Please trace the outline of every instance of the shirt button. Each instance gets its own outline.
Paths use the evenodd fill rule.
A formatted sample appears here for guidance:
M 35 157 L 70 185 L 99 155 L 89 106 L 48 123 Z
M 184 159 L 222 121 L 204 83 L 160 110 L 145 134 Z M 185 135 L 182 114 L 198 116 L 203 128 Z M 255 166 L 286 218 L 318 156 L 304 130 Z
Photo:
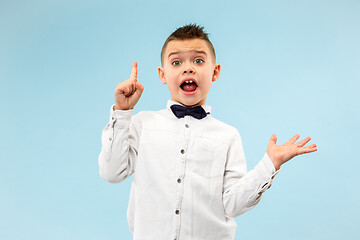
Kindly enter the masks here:
M 177 210 L 174 212 L 178 215 L 179 214 L 179 210 Z
M 180 183 L 181 183 L 181 179 L 177 179 L 177 182 Z
M 184 148 L 183 150 L 182 148 L 181 153 L 184 154 L 185 152 Z
M 189 125 L 187 124 L 184 125 L 186 126 L 184 127 L 189 128 Z
M 109 141 L 112 141 L 112 137 L 109 137 Z
M 114 117 L 112 117 L 112 120 L 114 120 Z

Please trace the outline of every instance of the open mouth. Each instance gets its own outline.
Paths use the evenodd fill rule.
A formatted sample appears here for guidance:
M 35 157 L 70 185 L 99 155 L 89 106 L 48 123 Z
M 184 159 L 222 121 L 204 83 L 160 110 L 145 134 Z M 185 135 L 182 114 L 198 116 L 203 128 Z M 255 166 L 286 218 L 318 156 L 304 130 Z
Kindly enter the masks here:
M 180 86 L 181 89 L 186 92 L 194 92 L 197 88 L 198 87 L 196 83 L 194 81 L 190 80 L 187 80 L 183 82 Z

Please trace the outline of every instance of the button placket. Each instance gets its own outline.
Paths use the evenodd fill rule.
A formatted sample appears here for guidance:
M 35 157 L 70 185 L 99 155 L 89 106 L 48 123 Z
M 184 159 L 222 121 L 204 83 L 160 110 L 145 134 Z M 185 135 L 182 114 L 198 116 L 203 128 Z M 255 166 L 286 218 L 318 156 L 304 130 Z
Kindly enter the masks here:
M 175 223 L 176 228 L 175 229 L 175 237 L 176 235 L 177 237 L 180 232 L 181 220 L 181 206 L 183 194 L 184 183 L 183 181 L 185 176 L 186 162 L 186 158 L 188 149 L 188 145 L 190 138 L 190 131 L 191 127 L 190 120 L 190 116 L 185 116 L 182 120 L 181 124 L 182 126 L 181 127 L 183 131 L 183 144 L 184 145 L 180 146 L 179 153 L 179 162 L 177 162 L 178 167 L 177 174 L 178 174 L 176 179 L 177 187 L 177 196 L 174 214 L 176 218 Z

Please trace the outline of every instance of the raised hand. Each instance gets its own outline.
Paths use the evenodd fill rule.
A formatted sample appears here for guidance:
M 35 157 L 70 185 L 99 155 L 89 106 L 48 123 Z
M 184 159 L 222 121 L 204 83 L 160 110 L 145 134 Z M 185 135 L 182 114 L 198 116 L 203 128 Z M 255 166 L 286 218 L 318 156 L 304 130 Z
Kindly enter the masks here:
M 126 110 L 133 109 L 134 107 L 137 103 L 140 98 L 144 88 L 141 84 L 137 82 L 137 63 L 138 62 L 134 61 L 132 67 L 132 69 L 131 74 L 129 79 L 123 82 L 119 83 L 115 89 L 115 103 L 114 110 Z
M 308 146 L 304 147 L 304 145 L 310 141 L 311 139 L 312 138 L 308 137 L 302 140 L 297 143 L 295 143 L 301 135 L 297 134 L 284 144 L 282 145 L 276 145 L 277 137 L 274 133 L 271 137 L 267 147 L 267 153 L 270 158 L 275 166 L 276 170 L 278 170 L 282 164 L 288 161 L 294 157 L 302 154 L 317 151 L 316 144 L 312 144 Z

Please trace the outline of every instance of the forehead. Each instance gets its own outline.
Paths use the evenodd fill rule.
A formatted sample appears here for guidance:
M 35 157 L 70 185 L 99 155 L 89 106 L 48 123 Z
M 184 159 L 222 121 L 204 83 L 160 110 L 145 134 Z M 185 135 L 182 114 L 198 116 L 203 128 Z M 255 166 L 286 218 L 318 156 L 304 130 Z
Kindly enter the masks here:
M 170 54 L 176 53 L 197 52 L 203 52 L 207 55 L 211 55 L 210 50 L 208 44 L 205 40 L 201 39 L 187 39 L 185 40 L 173 40 L 169 42 L 166 48 L 165 54 L 165 58 L 168 58 Z

